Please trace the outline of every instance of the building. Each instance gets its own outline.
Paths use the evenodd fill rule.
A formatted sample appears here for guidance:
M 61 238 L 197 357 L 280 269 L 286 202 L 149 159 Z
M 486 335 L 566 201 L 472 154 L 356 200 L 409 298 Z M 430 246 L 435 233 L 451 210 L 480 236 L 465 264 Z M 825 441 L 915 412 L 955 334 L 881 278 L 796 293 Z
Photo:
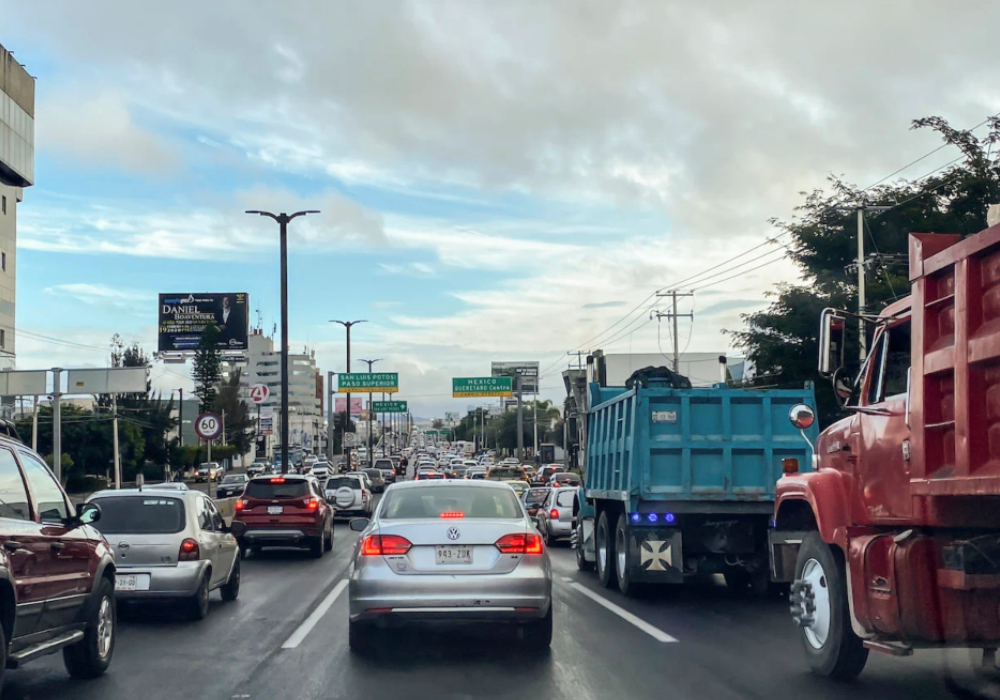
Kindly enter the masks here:
M 323 395 L 322 375 L 316 365 L 314 351 L 307 351 L 301 354 L 289 354 L 289 445 L 295 447 L 301 447 L 318 454 L 325 451 L 326 438 L 323 411 Z M 281 355 L 274 347 L 274 340 L 257 329 L 253 329 L 248 338 L 248 361 L 242 368 L 241 387 L 244 395 L 249 402 L 249 389 L 256 384 L 265 384 L 271 391 L 263 406 L 273 406 L 275 413 L 275 433 L 270 441 L 272 453 L 280 434 L 281 381 L 280 371 Z
M 15 365 L 16 349 L 15 338 L 16 246 L 17 205 L 23 200 L 23 190 L 34 183 L 34 115 L 35 81 L 9 51 L 0 45 L 0 369 L 12 369 Z

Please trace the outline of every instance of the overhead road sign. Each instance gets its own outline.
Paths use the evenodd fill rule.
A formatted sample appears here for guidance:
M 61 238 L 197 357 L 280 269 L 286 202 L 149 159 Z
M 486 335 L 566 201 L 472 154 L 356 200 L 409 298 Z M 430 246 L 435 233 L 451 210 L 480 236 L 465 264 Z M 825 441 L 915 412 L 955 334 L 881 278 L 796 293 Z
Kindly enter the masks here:
M 14 370 L 0 372 L 0 396 L 22 396 L 47 394 L 47 370 Z
M 408 410 L 407 401 L 373 401 L 374 407 L 373 409 L 375 413 L 406 413 Z
M 491 362 L 491 373 L 493 377 L 506 376 L 512 377 L 521 376 L 521 393 L 537 394 L 539 389 L 538 379 L 539 375 L 539 361 L 521 361 L 519 362 Z M 516 382 L 513 389 L 517 389 Z
M 80 369 L 68 370 L 67 394 L 145 393 L 147 393 L 147 367 L 138 367 L 93 369 Z
M 510 376 L 502 377 L 453 378 L 453 397 L 458 398 L 481 397 L 506 397 L 512 395 L 513 380 Z
M 212 413 L 203 413 L 197 417 L 195 424 L 195 430 L 200 438 L 211 441 L 216 439 L 222 434 L 222 423 L 220 418 L 216 415 Z
M 382 372 L 378 373 L 344 373 L 338 374 L 338 393 L 395 393 L 399 391 L 399 384 L 398 373 L 392 372 Z
M 248 295 L 244 293 L 194 293 L 190 294 L 160 294 L 158 320 L 158 351 L 162 353 L 191 352 L 198 348 L 204 328 L 212 323 L 220 328 L 219 350 L 246 351 L 248 346 Z

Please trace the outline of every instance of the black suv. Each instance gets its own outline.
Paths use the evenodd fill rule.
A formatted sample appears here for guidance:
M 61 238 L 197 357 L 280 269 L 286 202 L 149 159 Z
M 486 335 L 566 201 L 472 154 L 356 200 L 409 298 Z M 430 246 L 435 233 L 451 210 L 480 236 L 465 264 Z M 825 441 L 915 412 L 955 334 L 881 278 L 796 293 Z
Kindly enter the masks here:
M 17 668 L 28 661 L 62 650 L 69 675 L 79 678 L 94 678 L 104 673 L 111 661 L 116 638 L 115 569 L 113 554 L 102 534 L 89 525 L 100 518 L 100 507 L 88 503 L 75 508 L 48 467 L 37 454 L 16 441 L 0 436 L 0 685 L 4 669 Z

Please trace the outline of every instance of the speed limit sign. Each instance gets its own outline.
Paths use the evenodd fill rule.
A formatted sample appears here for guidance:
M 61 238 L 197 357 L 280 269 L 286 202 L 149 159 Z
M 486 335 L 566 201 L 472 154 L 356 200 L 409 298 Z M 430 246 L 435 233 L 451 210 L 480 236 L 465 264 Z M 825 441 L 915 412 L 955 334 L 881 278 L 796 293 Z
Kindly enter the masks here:
M 219 437 L 222 431 L 222 423 L 219 417 L 212 413 L 205 413 L 198 416 L 195 423 L 195 431 L 200 438 L 211 441 Z
M 250 399 L 256 404 L 260 404 L 266 401 L 270 393 L 269 387 L 264 384 L 254 384 L 250 390 Z

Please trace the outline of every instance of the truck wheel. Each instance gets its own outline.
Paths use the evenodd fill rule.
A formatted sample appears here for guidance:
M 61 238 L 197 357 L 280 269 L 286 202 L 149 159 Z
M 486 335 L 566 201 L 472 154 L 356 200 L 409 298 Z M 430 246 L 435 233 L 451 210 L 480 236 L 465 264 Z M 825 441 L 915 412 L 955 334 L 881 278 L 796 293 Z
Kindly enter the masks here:
M 624 513 L 619 516 L 615 531 L 614 548 L 615 553 L 614 557 L 616 574 L 618 586 L 624 596 L 634 596 L 638 591 L 639 585 L 631 581 L 628 557 L 629 553 L 628 521 Z
M 110 664 L 114 649 L 117 632 L 117 620 L 114 593 L 114 586 L 108 578 L 102 577 L 98 585 L 98 597 L 93 608 L 90 612 L 83 639 L 63 650 L 64 664 L 71 677 L 89 679 L 96 678 L 104 673 Z
M 589 571 L 593 569 L 594 564 L 586 560 L 584 549 L 584 536 L 582 526 L 578 526 L 577 531 L 576 543 L 575 547 L 576 551 L 576 560 L 577 566 L 580 571 Z
M 804 538 L 797 557 L 795 580 L 789 600 L 792 616 L 796 620 L 809 667 L 815 674 L 841 680 L 851 679 L 860 674 L 866 663 L 869 653 L 852 629 L 847 595 L 846 570 L 842 556 L 821 540 L 819 532 L 811 532 Z
M 602 512 L 599 518 L 595 532 L 595 546 L 597 570 L 601 585 L 610 588 L 617 582 L 613 572 L 614 542 L 610 534 L 608 521 L 606 512 Z

